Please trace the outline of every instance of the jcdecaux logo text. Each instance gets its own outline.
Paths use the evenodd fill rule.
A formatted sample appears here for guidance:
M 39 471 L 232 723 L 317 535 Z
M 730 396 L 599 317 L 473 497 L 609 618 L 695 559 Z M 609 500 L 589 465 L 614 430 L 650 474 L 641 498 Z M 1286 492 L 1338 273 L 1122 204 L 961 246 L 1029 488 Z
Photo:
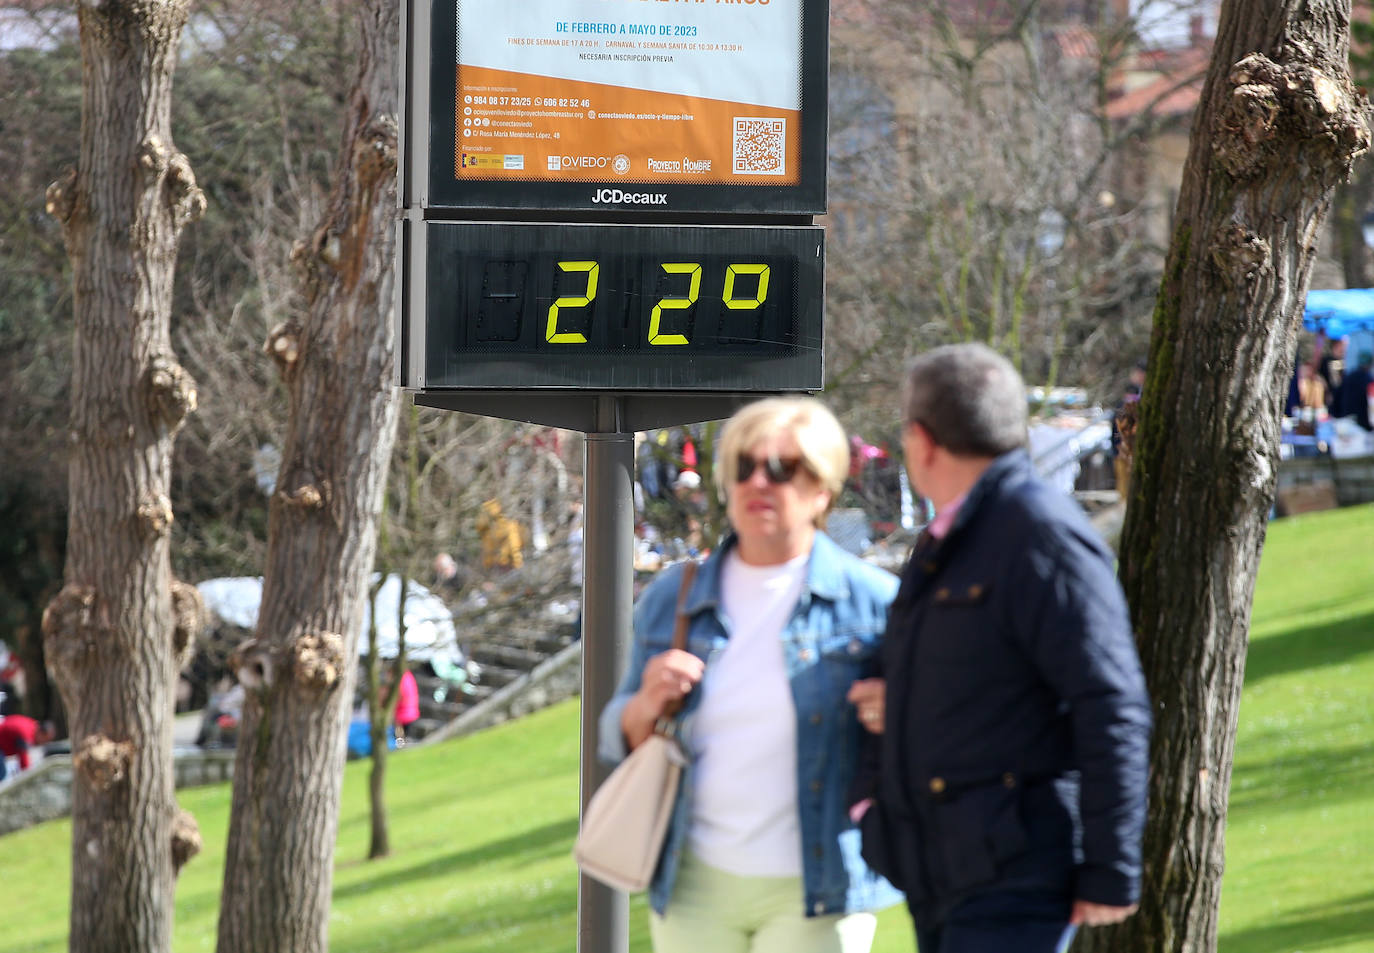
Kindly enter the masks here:
M 634 193 L 616 189 L 603 188 L 596 191 L 591 201 L 595 204 L 625 204 L 648 205 L 668 205 L 667 193 Z

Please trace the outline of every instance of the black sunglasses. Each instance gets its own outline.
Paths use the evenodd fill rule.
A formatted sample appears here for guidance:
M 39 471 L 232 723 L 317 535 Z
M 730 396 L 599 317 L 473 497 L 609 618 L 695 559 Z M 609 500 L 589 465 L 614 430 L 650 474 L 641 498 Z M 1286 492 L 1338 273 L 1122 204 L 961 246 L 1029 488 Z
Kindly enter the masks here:
M 757 467 L 762 466 L 767 481 L 771 484 L 778 485 L 790 482 L 796 475 L 800 468 L 806 468 L 803 459 L 799 457 L 784 458 L 773 456 L 761 461 L 747 454 L 739 454 L 736 463 L 736 481 L 742 483 L 750 479 Z

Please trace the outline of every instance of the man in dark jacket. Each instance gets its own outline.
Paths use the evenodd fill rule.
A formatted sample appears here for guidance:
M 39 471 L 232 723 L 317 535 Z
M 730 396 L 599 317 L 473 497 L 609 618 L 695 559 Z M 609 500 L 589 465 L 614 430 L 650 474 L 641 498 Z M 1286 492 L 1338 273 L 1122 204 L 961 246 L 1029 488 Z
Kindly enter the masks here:
M 1344 376 L 1339 394 L 1336 417 L 1352 416 L 1366 431 L 1371 429 L 1369 397 L 1369 389 L 1374 377 L 1374 355 L 1369 352 L 1362 352 L 1359 357 L 1356 368 Z
M 1025 388 L 1011 364 L 983 345 L 958 345 L 930 351 L 910 363 L 904 389 L 904 452 L 913 486 L 935 504 L 936 516 L 914 549 L 890 616 L 882 657 L 885 681 L 857 685 L 851 696 L 874 738 L 869 766 L 852 791 L 868 861 L 906 893 L 921 953 L 1051 953 L 1066 947 L 1077 925 L 1111 924 L 1131 914 L 1138 900 L 1151 717 L 1124 598 L 1114 574 L 1112 555 L 1074 502 L 1036 477 L 1027 454 Z

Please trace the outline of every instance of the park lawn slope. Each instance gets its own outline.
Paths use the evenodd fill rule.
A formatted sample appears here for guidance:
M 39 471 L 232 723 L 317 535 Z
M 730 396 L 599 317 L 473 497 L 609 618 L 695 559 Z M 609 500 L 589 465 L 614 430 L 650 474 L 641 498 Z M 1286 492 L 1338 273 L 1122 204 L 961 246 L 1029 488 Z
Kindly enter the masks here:
M 1374 835 L 1369 818 L 1374 811 L 1374 505 L 1285 518 L 1271 523 L 1258 579 L 1233 771 L 1220 922 L 1220 953 L 1367 953 L 1374 950 Z
M 461 740 L 396 752 L 388 761 L 387 792 L 392 856 L 376 861 L 364 861 L 369 841 L 368 761 L 348 764 L 341 813 L 330 929 L 331 953 L 467 953 L 471 951 L 518 951 L 522 953 L 563 953 L 575 947 L 577 875 L 571 856 L 578 798 L 578 708 L 575 700 Z M 11 913 L 0 936 L 0 953 L 63 953 L 66 949 L 70 822 L 59 820 L 0 838 L 0 872 Z M 178 791 L 180 803 L 195 815 L 206 847 L 183 871 L 178 883 L 174 949 L 179 953 L 213 950 L 231 796 L 228 784 Z M 643 900 L 635 898 L 631 936 L 637 949 L 648 949 Z
M 1360 953 L 1374 949 L 1374 853 L 1367 819 L 1374 800 L 1374 506 L 1275 521 L 1270 529 L 1258 585 L 1235 765 L 1221 919 L 1221 953 Z M 402 751 L 387 762 L 392 857 L 364 862 L 368 839 L 367 762 L 347 767 L 330 928 L 332 953 L 450 953 L 564 953 L 575 948 L 576 871 L 569 855 L 576 825 L 578 710 L 576 700 L 465 739 Z M 0 838 L 0 878 L 9 902 L 0 953 L 61 953 L 65 950 L 71 824 L 57 821 Z M 179 792 L 201 826 L 206 850 L 188 865 L 178 883 L 175 951 L 213 951 L 230 795 L 227 784 Z M 914 946 L 905 912 L 896 907 L 881 914 L 874 953 L 911 953 Z M 631 904 L 631 949 L 649 950 L 643 897 Z

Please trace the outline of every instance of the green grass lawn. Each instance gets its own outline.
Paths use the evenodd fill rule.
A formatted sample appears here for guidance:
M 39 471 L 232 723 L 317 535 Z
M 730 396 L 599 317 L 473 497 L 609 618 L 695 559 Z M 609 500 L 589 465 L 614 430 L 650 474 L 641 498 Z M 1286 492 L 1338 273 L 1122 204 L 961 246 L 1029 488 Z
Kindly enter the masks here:
M 1354 953 L 1374 950 L 1374 714 L 1374 506 L 1280 520 L 1272 524 L 1260 575 L 1234 771 L 1221 925 L 1221 953 Z M 574 701 L 460 741 L 404 751 L 390 760 L 388 789 L 393 857 L 367 863 L 366 762 L 348 766 L 337 850 L 330 947 L 333 952 L 562 953 L 575 949 L 576 872 L 569 853 L 576 826 L 578 710 Z M 0 953 L 60 953 L 66 945 L 70 823 L 57 821 L 0 838 L 0 883 L 7 902 Z M 226 785 L 180 791 L 180 800 L 199 820 L 206 850 L 186 868 L 177 886 L 177 953 L 213 949 L 230 793 Z M 881 914 L 876 953 L 911 953 L 914 946 L 904 911 L 896 908 Z M 648 951 L 644 902 L 639 896 L 631 904 L 631 949 Z
M 1222 953 L 1368 953 L 1374 946 L 1374 505 L 1277 520 L 1271 525 L 1258 581 L 1232 782 L 1220 927 Z

